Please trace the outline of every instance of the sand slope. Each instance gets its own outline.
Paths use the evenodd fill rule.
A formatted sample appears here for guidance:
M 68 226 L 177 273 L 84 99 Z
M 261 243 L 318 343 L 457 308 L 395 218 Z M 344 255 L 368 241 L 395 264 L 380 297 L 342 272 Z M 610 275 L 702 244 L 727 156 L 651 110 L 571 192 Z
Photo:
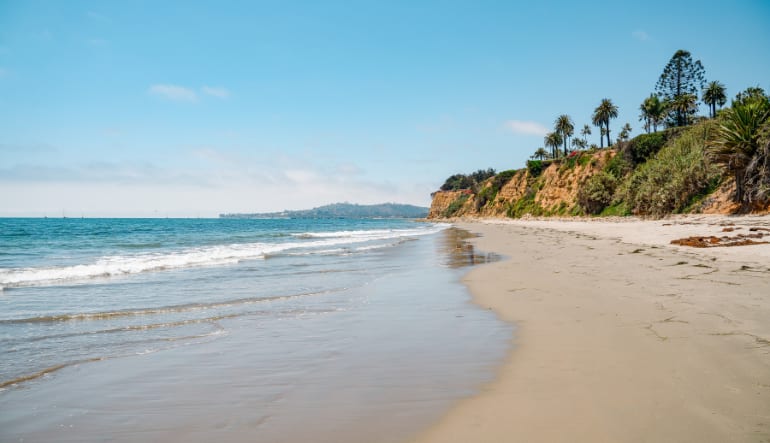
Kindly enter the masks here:
M 770 245 L 697 249 L 669 245 L 670 240 L 691 235 L 720 234 L 725 224 L 734 223 L 741 231 L 752 226 L 770 227 L 769 217 L 728 218 L 701 217 L 663 221 L 602 222 L 500 221 L 462 223 L 458 226 L 483 234 L 476 242 L 480 249 L 507 255 L 507 260 L 475 268 L 465 279 L 477 302 L 517 325 L 512 350 L 496 381 L 484 387 L 480 394 L 456 405 L 441 422 L 416 439 L 420 442 L 692 442 L 770 441 Z

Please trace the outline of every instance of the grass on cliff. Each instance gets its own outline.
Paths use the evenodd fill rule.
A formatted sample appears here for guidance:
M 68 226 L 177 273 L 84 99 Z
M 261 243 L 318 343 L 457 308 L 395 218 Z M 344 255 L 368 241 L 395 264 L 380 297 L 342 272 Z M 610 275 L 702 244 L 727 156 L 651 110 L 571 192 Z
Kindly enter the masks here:
M 470 194 L 462 194 L 453 201 L 445 210 L 442 214 L 442 217 L 447 218 L 453 217 L 464 205 L 469 198 L 470 198 Z
M 476 197 L 475 204 L 476 210 L 479 210 L 489 203 L 494 201 L 501 188 L 510 181 L 517 172 L 516 170 L 506 170 L 497 174 L 490 180 L 489 184 L 480 191 Z
M 678 137 L 671 140 L 656 154 L 646 162 L 637 167 L 619 187 L 615 196 L 614 203 L 618 204 L 623 203 L 632 213 L 659 217 L 671 213 L 682 212 L 696 201 L 715 189 L 722 177 L 721 169 L 709 161 L 706 155 L 706 141 L 715 128 L 713 122 L 704 122 L 683 131 Z
M 536 216 L 546 215 L 546 211 L 541 206 L 535 202 L 535 192 L 528 192 L 524 197 L 509 204 L 506 213 L 507 216 L 513 218 L 520 218 L 528 214 Z

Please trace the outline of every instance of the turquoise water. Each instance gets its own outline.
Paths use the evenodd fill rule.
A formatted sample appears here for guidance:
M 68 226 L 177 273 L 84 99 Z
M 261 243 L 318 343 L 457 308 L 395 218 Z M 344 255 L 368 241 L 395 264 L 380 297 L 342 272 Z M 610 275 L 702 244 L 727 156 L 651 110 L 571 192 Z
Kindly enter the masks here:
M 400 220 L 62 219 L 0 219 L 0 411 L 0 436 L 28 441 L 66 440 L 60 430 L 73 428 L 70 441 L 102 441 L 107 434 L 119 441 L 169 440 L 182 428 L 194 427 L 200 440 L 269 441 L 389 441 L 397 441 L 435 418 L 455 399 L 468 394 L 491 375 L 494 364 L 504 355 L 510 330 L 490 313 L 473 306 L 458 280 L 467 248 L 457 248 L 454 230 L 445 225 Z M 82 393 L 102 392 L 114 394 L 94 396 Z

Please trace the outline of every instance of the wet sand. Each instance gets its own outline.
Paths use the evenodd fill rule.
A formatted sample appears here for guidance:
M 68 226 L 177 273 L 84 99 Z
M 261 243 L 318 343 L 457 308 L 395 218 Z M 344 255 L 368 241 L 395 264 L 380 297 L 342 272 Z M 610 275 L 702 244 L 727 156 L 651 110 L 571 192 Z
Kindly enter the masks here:
M 321 256 L 310 259 L 340 261 L 333 269 L 354 269 L 349 260 L 357 260 L 371 277 L 357 285 L 342 272 L 314 272 L 311 279 L 299 280 L 296 274 L 286 277 L 288 286 L 322 285 L 326 278 L 347 289 L 306 298 L 292 298 L 286 303 L 271 301 L 269 306 L 216 320 L 222 332 L 205 341 L 173 341 L 180 346 L 69 366 L 26 382 L 0 389 L 0 442 L 129 442 L 392 443 L 404 441 L 439 419 L 457 400 L 471 395 L 476 387 L 493 380 L 495 369 L 505 357 L 512 327 L 471 302 L 467 288 L 458 282 L 466 266 L 491 259 L 469 248 L 462 231 L 448 229 L 440 233 L 361 255 L 334 257 Z M 257 262 L 226 268 L 196 269 L 175 278 L 198 277 L 206 271 L 217 275 L 219 291 L 233 291 L 239 274 L 247 274 L 249 281 L 261 285 L 266 279 L 252 276 L 263 263 Z M 14 356 L 11 346 L 3 355 Z
M 770 217 L 694 217 L 655 221 L 481 221 L 457 223 L 460 227 L 483 235 L 474 242 L 480 249 L 508 256 L 507 260 L 475 268 L 464 279 L 479 304 L 494 310 L 501 318 L 516 325 L 512 350 L 493 382 L 485 386 L 479 394 L 460 402 L 437 424 L 422 434 L 416 442 L 661 442 L 665 441 L 752 442 L 770 441 L 770 244 L 702 249 L 671 245 L 671 240 L 692 236 L 730 236 L 756 228 L 770 228 Z

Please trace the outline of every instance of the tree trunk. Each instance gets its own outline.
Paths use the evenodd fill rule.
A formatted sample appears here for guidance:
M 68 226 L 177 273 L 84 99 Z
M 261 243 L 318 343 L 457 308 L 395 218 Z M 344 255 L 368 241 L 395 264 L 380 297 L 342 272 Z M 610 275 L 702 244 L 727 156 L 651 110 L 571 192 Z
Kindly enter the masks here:
M 735 202 L 738 203 L 743 203 L 743 189 L 744 185 L 743 181 L 744 177 L 744 170 L 735 170 L 736 191 L 736 195 Z
M 605 122 L 605 123 L 607 131 L 606 133 L 608 145 L 608 149 L 611 145 L 610 133 L 609 124 L 609 120 Z

